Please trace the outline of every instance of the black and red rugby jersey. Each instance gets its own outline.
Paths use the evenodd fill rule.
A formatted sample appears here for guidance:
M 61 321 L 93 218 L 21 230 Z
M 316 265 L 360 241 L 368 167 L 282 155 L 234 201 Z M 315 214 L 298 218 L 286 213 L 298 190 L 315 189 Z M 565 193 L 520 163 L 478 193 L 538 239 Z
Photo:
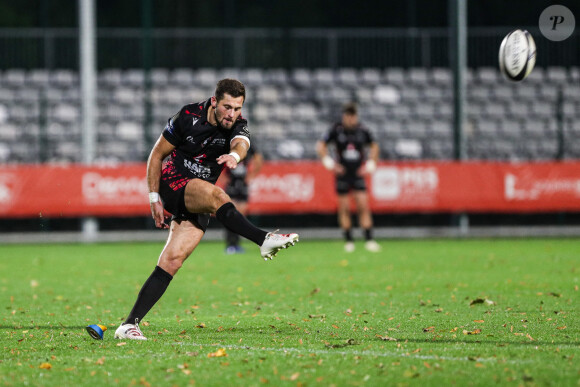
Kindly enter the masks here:
M 335 124 L 323 135 L 322 140 L 327 144 L 333 144 L 335 145 L 339 163 L 345 167 L 347 173 L 355 173 L 366 159 L 365 148 L 375 141 L 369 129 L 359 123 L 355 128 L 347 129 L 340 122 Z
M 177 148 L 170 155 L 168 165 L 175 169 L 174 173 L 189 178 L 198 178 L 215 184 L 224 166 L 219 165 L 216 160 L 219 156 L 230 152 L 230 141 L 236 137 L 244 137 L 250 143 L 250 135 L 247 125 L 247 120 L 240 116 L 231 129 L 224 129 L 219 126 L 212 126 L 207 119 L 207 112 L 211 104 L 211 99 L 197 103 L 185 105 L 176 115 L 169 119 L 163 133 L 165 139 Z

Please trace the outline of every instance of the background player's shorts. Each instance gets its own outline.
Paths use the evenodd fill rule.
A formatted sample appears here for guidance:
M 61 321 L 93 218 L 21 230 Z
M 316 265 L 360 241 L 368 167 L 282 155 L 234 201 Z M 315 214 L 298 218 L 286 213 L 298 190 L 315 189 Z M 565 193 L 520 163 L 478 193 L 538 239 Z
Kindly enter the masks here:
M 191 179 L 188 180 L 174 189 L 170 185 L 170 179 L 162 179 L 160 181 L 159 193 L 164 205 L 164 208 L 173 215 L 171 220 L 188 220 L 198 228 L 205 232 L 209 223 L 210 217 L 210 213 L 190 213 L 186 208 L 184 199 L 186 183 Z
M 336 192 L 339 194 L 347 194 L 350 190 L 358 191 L 362 191 L 366 190 L 366 184 L 365 179 L 361 176 L 357 175 L 353 175 L 345 174 L 347 175 L 337 176 L 336 179 Z
M 246 180 L 240 179 L 232 179 L 226 188 L 225 192 L 229 195 L 231 199 L 244 202 L 248 202 L 248 186 L 245 181 Z

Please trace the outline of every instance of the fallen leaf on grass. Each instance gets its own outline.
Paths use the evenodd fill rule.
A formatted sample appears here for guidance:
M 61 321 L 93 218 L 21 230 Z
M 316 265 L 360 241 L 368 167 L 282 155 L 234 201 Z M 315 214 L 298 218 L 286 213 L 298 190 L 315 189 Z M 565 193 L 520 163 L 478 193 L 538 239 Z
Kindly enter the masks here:
M 484 323 L 484 320 L 474 320 L 475 323 Z
M 118 346 L 123 346 L 127 344 L 126 342 L 121 342 L 116 344 Z
M 562 327 L 557 327 L 558 330 L 562 330 L 567 328 L 567 326 L 560 326 Z
M 226 352 L 226 350 L 222 348 L 221 348 L 216 351 L 217 352 L 209 353 L 207 354 L 208 358 L 219 357 L 227 357 L 228 355 Z
M 423 331 L 424 332 L 433 332 L 435 328 L 434 326 L 429 326 L 431 327 L 424 328 Z
M 493 301 L 488 299 L 476 298 L 478 299 L 475 299 L 470 302 L 470 306 L 478 304 L 496 305 L 497 304 Z
M 389 335 L 382 336 L 378 334 L 376 334 L 376 338 L 377 337 L 384 341 L 397 341 L 397 339 L 387 336 Z
M 297 380 L 300 375 L 300 374 L 301 373 L 297 372 L 295 373 L 290 376 L 290 380 L 293 381 Z
M 52 365 L 50 363 L 46 362 L 45 363 L 41 363 L 39 366 L 40 369 L 51 369 L 52 367 Z
M 476 335 L 481 333 L 481 329 L 476 329 L 472 331 L 463 330 L 463 334 L 466 335 Z
M 343 348 L 348 346 L 357 345 L 358 343 L 353 339 L 349 339 L 344 342 L 346 343 L 338 344 L 332 344 L 328 342 L 325 342 L 325 346 L 328 348 L 334 349 L 339 348 Z

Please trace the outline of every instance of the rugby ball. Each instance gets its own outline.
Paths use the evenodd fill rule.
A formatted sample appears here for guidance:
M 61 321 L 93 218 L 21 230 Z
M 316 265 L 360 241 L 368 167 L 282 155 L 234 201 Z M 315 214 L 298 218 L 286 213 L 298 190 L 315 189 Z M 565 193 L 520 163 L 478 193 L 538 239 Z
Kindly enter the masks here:
M 502 74 L 508 79 L 512 81 L 520 81 L 526 78 L 535 66 L 536 58 L 536 47 L 535 42 L 531 34 L 527 30 L 516 29 L 506 35 L 501 44 L 499 52 L 499 67 Z

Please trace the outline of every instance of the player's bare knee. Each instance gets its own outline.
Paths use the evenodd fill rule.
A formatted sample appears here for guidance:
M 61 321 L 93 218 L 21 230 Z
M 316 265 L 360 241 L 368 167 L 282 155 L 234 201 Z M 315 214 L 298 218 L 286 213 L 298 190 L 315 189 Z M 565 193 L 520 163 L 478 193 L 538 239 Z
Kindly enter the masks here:
M 214 206 L 213 211 L 214 213 L 222 206 L 227 203 L 232 201 L 229 195 L 225 193 L 226 192 L 221 189 L 222 188 L 216 187 L 217 189 L 213 191 L 213 200 Z
M 159 267 L 160 266 L 169 273 L 173 275 L 183 266 L 183 262 L 187 259 L 187 255 L 185 253 L 178 250 L 164 252 L 160 258 L 159 263 Z

